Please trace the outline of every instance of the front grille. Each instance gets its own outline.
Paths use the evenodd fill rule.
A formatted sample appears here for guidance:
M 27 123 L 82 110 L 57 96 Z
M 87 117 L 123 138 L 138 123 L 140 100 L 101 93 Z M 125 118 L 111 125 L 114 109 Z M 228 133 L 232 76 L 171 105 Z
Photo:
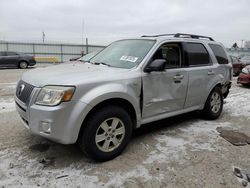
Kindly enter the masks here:
M 35 87 L 31 85 L 21 80 L 20 80 L 17 86 L 16 90 L 16 94 L 17 98 L 27 105 L 28 105 L 28 104 L 30 100 L 30 96 L 34 88 Z

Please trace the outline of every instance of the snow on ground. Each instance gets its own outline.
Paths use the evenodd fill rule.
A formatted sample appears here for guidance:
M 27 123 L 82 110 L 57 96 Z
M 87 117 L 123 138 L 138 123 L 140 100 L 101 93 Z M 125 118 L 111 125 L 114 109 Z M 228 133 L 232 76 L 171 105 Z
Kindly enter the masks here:
M 0 113 L 5 113 L 15 111 L 15 103 L 13 98 L 6 99 L 0 98 Z
M 1 151 L 0 152 L 0 187 L 3 185 L 10 187 L 15 187 L 18 185 L 22 185 L 22 187 L 34 187 L 42 185 L 44 187 L 49 187 L 53 186 L 58 187 L 67 187 L 71 185 L 75 187 L 86 187 L 90 188 L 99 187 L 105 185 L 105 187 L 113 186 L 117 187 L 121 187 L 123 183 L 127 180 L 131 178 L 142 177 L 144 181 L 151 180 L 153 177 L 149 173 L 148 169 L 142 165 L 136 165 L 134 169 L 129 171 L 124 172 L 120 171 L 112 172 L 107 172 L 105 175 L 109 178 L 105 183 L 98 179 L 98 175 L 103 175 L 104 171 L 96 171 L 94 175 L 86 175 L 95 168 L 93 165 L 86 165 L 86 167 L 82 167 L 82 164 L 77 162 L 72 164 L 69 166 L 62 169 L 46 169 L 43 165 L 39 163 L 37 158 L 31 159 L 28 157 L 23 155 L 22 149 L 6 149 Z M 61 179 L 64 175 L 67 176 Z M 15 158 L 16 160 L 12 160 Z
M 18 82 L 11 82 L 7 83 L 0 83 L 1 88 L 2 86 L 6 86 L 11 88 L 15 88 L 17 83 Z
M 224 122 L 220 123 L 216 122 L 200 120 L 191 122 L 184 122 L 188 123 L 188 127 L 184 128 L 176 128 L 175 130 L 167 131 L 154 135 L 154 139 L 157 140 L 156 149 L 150 153 L 148 157 L 144 162 L 144 164 L 154 163 L 155 162 L 162 163 L 166 163 L 169 158 L 175 159 L 179 161 L 179 163 L 183 162 L 183 157 L 186 153 L 187 150 L 196 151 L 202 150 L 213 151 L 216 149 L 215 143 L 220 139 L 216 130 L 217 127 L 230 127 L 230 122 Z M 205 137 L 208 137 L 205 141 Z M 206 140 L 209 139 L 209 142 Z
M 179 124 L 175 127 L 170 129 L 165 129 L 152 134 L 149 138 L 155 141 L 155 145 L 149 142 L 151 150 L 147 153 L 142 155 L 143 160 L 131 168 L 125 170 L 121 169 L 117 169 L 112 171 L 108 171 L 102 170 L 101 165 L 76 161 L 68 166 L 61 168 L 44 168 L 43 164 L 39 163 L 39 156 L 33 158 L 24 152 L 28 146 L 24 146 L 17 148 L 0 149 L 0 187 L 3 185 L 10 187 L 16 187 L 16 185 L 22 185 L 22 187 L 34 187 L 42 185 L 44 187 L 66 187 L 71 186 L 75 187 L 79 186 L 90 187 L 99 187 L 103 186 L 108 187 L 123 187 L 125 182 L 129 180 L 136 181 L 134 178 L 141 178 L 144 182 L 156 179 L 160 181 L 164 179 L 163 174 L 158 174 L 152 175 L 151 167 L 158 163 L 167 163 L 175 161 L 179 164 L 186 163 L 188 152 L 197 151 L 205 152 L 216 151 L 220 145 L 216 144 L 222 140 L 216 130 L 217 127 L 232 127 L 230 122 L 220 120 L 214 121 L 207 121 L 200 119 L 186 121 Z M 224 106 L 224 110 L 227 116 L 243 116 L 250 117 L 250 89 L 238 86 L 234 86 L 231 90 Z M 15 105 L 13 97 L 6 98 L 0 98 L 0 114 L 10 112 L 15 110 Z M 0 83 L 0 86 L 5 89 L 14 90 L 16 83 Z M 140 155 L 140 151 L 136 153 L 131 152 L 131 155 Z M 105 177 L 105 180 L 99 178 L 101 176 Z M 68 177 L 57 178 L 66 175 Z M 112 164 L 112 161 L 108 163 Z
M 77 166 L 72 165 L 63 169 L 52 169 L 54 170 L 44 168 L 43 165 L 38 163 L 38 159 L 34 158 L 35 159 L 29 159 L 22 155 L 22 151 L 17 149 L 13 152 L 8 150 L 0 152 L 0 187 L 4 185 L 8 187 L 37 187 L 41 185 L 45 187 L 49 186 L 49 187 L 53 186 L 58 187 L 67 187 L 67 185 L 72 184 L 67 177 L 60 179 L 61 176 L 67 175 L 73 183 L 75 187 L 83 185 L 90 188 L 94 188 L 98 183 L 98 176 L 89 176 L 85 174 L 89 169 L 81 170 L 83 169 L 77 169 Z M 10 156 L 6 157 L 6 152 L 12 155 L 10 158 Z M 13 158 L 17 158 L 19 160 L 14 161 Z
M 14 95 L 15 90 L 16 86 L 16 82 L 12 82 L 8 83 L 0 83 L 0 113 L 5 113 L 10 112 L 15 110 Z
M 238 87 L 235 87 L 230 90 L 230 94 L 229 95 L 225 100 L 226 102 L 224 106 L 224 110 L 228 112 L 231 116 L 243 116 L 250 117 L 250 88 L 246 88 L 239 85 Z

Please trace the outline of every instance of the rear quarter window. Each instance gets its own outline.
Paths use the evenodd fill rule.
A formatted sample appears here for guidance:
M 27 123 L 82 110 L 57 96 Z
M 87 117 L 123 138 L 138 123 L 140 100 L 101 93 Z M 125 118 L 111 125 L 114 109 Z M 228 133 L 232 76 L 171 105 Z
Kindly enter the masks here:
M 222 46 L 215 44 L 209 44 L 209 45 L 213 52 L 216 58 L 218 63 L 221 64 L 227 64 L 229 63 L 228 58 L 225 51 Z
M 189 66 L 202 66 L 210 64 L 210 58 L 208 53 L 206 49 L 203 44 L 199 43 L 186 43 L 185 46 L 187 54 L 187 59 Z

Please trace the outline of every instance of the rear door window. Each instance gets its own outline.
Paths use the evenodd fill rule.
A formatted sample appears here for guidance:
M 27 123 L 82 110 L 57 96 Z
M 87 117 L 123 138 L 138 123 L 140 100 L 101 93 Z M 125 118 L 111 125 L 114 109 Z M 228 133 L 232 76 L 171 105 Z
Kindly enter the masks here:
M 218 63 L 221 64 L 227 64 L 229 63 L 228 60 L 225 50 L 219 45 L 215 44 L 209 44 L 209 45 L 213 52 L 216 58 Z
M 200 66 L 209 65 L 210 63 L 210 59 L 209 54 L 203 44 L 199 43 L 187 43 L 185 44 L 187 55 L 187 61 L 190 67 L 191 66 Z
M 12 52 L 7 52 L 7 56 L 16 56 L 17 54 L 18 53 Z
M 0 56 L 6 56 L 6 52 L 0 52 Z

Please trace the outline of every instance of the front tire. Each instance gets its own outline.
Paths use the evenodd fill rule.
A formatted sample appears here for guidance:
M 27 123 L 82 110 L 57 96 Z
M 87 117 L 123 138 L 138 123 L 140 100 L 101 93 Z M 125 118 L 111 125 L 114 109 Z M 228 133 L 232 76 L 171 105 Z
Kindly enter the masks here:
M 222 111 L 223 107 L 223 96 L 220 88 L 219 87 L 215 87 L 211 92 L 208 97 L 203 110 L 202 112 L 205 118 L 208 119 L 212 120 L 217 119 L 220 115 Z
M 22 62 L 19 62 L 19 68 L 22 69 L 26 69 L 28 67 L 28 63 L 24 61 L 20 61 Z
M 118 156 L 124 150 L 130 139 L 132 134 L 132 122 L 131 118 L 127 112 L 123 108 L 116 106 L 107 106 L 96 111 L 89 116 L 87 120 L 86 124 L 82 125 L 84 126 L 80 136 L 79 143 L 81 150 L 91 158 L 97 161 L 107 161 L 112 159 Z

